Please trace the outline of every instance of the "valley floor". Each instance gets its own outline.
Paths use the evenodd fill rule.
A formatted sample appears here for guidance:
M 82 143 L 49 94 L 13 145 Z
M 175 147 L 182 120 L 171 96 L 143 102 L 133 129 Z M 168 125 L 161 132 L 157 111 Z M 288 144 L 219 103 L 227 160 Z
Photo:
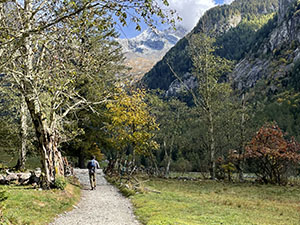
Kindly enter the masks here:
M 300 224 L 300 191 L 299 187 L 285 187 L 266 185 L 238 184 L 223 183 L 211 181 L 184 181 L 159 179 L 155 179 L 146 183 L 146 187 L 150 189 L 159 191 L 159 193 L 150 192 L 146 194 L 138 194 L 133 197 L 133 202 L 136 208 L 136 214 L 143 223 L 149 225 L 195 225 L 201 224 L 205 225 L 209 224 L 238 225 L 246 224 L 269 225 L 293 225 Z

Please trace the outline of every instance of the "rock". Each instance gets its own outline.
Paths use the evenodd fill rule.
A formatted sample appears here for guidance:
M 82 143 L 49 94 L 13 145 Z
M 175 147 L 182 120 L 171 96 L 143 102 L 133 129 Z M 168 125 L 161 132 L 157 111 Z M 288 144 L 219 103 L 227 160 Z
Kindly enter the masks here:
M 36 168 L 34 171 L 34 174 L 38 177 L 42 176 L 41 175 L 41 169 L 40 168 Z
M 5 181 L 7 183 L 11 183 L 17 181 L 18 181 L 19 177 L 18 178 L 17 174 L 11 173 L 10 174 L 6 176 Z
M 4 176 L 0 174 L 0 184 L 5 184 L 5 176 Z
M 36 168 L 34 171 L 30 171 L 31 175 L 29 182 L 31 184 L 34 186 L 37 186 L 40 182 L 41 177 L 41 173 L 42 173 L 40 168 Z
M 31 173 L 18 173 L 17 175 L 19 178 L 19 183 L 21 184 L 25 184 L 29 183 L 30 177 L 31 177 Z
M 289 9 L 293 2 L 297 1 L 295 0 L 279 0 L 279 8 L 278 19 L 278 23 L 282 22 L 284 19 Z

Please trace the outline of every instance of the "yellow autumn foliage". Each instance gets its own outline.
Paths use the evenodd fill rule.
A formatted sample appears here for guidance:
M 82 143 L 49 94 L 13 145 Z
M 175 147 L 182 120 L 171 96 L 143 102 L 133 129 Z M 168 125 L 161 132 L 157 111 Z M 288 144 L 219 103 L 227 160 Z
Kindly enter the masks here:
M 144 100 L 146 95 L 145 90 L 141 89 L 126 91 L 121 88 L 118 90 L 119 94 L 115 96 L 114 101 L 109 102 L 106 106 L 108 110 L 111 120 L 106 129 L 110 132 L 111 136 L 111 141 L 116 149 L 121 151 L 128 146 L 132 146 L 135 153 L 142 154 L 146 155 L 149 150 L 158 148 L 158 144 L 152 140 L 155 130 L 159 129 L 158 125 L 154 117 L 149 112 L 148 107 Z

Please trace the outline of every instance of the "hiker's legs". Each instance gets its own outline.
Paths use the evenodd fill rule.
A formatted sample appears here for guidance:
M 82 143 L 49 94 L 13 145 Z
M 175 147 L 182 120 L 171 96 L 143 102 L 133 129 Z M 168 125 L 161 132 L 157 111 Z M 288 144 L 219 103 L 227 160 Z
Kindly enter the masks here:
M 94 178 L 95 174 L 93 173 L 89 173 L 90 182 L 91 188 L 92 190 L 94 187 Z
M 94 173 L 92 177 L 93 183 L 93 188 L 95 191 L 96 185 L 96 173 Z
M 90 173 L 89 175 L 91 187 L 91 189 L 95 189 L 96 185 L 96 174 L 94 173 Z

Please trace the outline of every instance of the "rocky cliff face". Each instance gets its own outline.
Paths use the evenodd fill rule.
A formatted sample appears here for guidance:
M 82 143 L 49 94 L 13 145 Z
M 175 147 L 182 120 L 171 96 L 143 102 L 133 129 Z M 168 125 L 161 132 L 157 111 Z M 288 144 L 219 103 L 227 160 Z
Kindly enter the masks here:
M 278 21 L 279 23 L 283 21 L 285 16 L 293 2 L 297 1 L 295 0 L 279 0 L 279 6 Z
M 259 47 L 256 51 L 251 52 L 251 54 L 238 63 L 233 72 L 231 77 L 233 80 L 235 88 L 241 89 L 254 87 L 258 80 L 263 79 L 278 79 L 284 77 L 293 67 L 296 61 L 300 59 L 300 26 L 299 28 L 300 20 L 300 3 L 294 5 L 295 0 L 280 0 L 280 7 L 278 15 L 278 23 L 276 28 L 270 32 L 270 33 L 263 43 Z

